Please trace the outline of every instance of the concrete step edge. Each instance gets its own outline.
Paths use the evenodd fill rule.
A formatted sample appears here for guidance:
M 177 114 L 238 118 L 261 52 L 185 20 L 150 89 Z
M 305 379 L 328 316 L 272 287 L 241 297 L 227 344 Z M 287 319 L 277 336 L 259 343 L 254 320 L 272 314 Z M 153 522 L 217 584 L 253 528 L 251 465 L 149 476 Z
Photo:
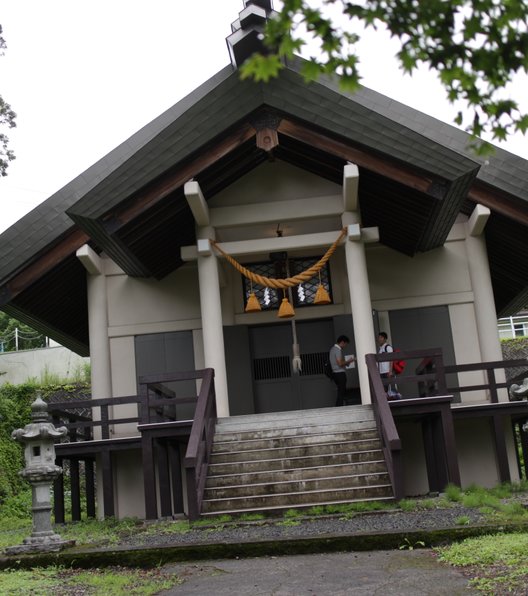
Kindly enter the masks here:
M 272 412 L 257 414 L 248 414 L 218 418 L 218 424 L 224 424 L 236 420 L 243 422 L 268 419 L 273 420 L 293 419 L 298 420 L 299 418 L 322 417 L 336 415 L 347 415 L 351 416 L 361 413 L 373 413 L 373 408 L 371 404 L 356 405 L 336 407 L 327 407 L 302 410 L 291 410 L 280 412 Z
M 215 499 L 203 499 L 202 504 L 220 503 L 230 501 L 241 501 L 243 500 L 249 502 L 256 499 L 278 499 L 282 497 L 290 497 L 302 495 L 321 495 L 325 493 L 342 493 L 363 491 L 381 489 L 392 489 L 391 483 L 386 484 L 372 485 L 366 487 L 362 486 L 358 487 L 348 487 L 337 489 L 323 489 L 282 493 L 277 493 L 266 495 L 257 495 L 254 497 L 243 496 L 239 497 L 226 497 Z
M 274 484 L 275 486 L 280 485 L 310 482 L 318 482 L 334 480 L 353 479 L 365 479 L 372 476 L 384 476 L 388 478 L 388 471 L 381 471 L 379 472 L 371 472 L 356 474 L 347 474 L 331 476 L 326 476 L 318 478 L 311 478 L 309 477 L 298 480 L 278 480 L 273 482 L 249 483 L 237 485 L 229 485 L 218 487 L 206 487 L 205 491 L 217 490 L 234 490 L 250 488 L 258 488 Z M 348 488 L 369 488 L 372 486 L 379 486 L 366 484 L 358 486 Z M 295 492 L 307 492 L 303 490 Z
M 379 464 L 385 465 L 385 460 L 381 459 L 377 460 L 371 460 L 364 462 L 355 462 L 336 464 L 329 464 L 325 466 L 307 466 L 298 468 L 294 468 L 277 470 L 261 470 L 254 472 L 243 472 L 231 474 L 223 474 L 216 476 L 208 476 L 208 478 L 220 478 L 237 477 L 255 475 L 260 475 L 274 473 L 281 474 L 279 473 L 290 474 L 297 472 L 308 472 L 314 470 L 320 470 L 322 467 L 332 469 L 345 466 L 365 466 Z
M 290 461 L 294 462 L 297 460 L 319 458 L 332 458 L 336 456 L 343 456 L 352 455 L 356 456 L 362 454 L 373 453 L 382 454 L 382 449 L 365 449 L 367 450 L 345 452 L 337 453 L 317 454 L 310 456 L 297 456 L 286 458 Z M 280 457 L 278 458 L 273 458 L 258 460 L 249 460 L 229 462 L 219 462 L 217 463 L 211 462 L 208 467 L 209 471 L 213 466 L 220 466 L 233 465 L 240 466 L 245 464 L 249 464 L 271 462 L 279 462 L 284 460 L 285 458 Z M 355 461 L 350 463 L 356 463 Z
M 293 419 L 285 420 L 278 422 L 271 420 L 257 420 L 253 422 L 236 422 L 222 423 L 218 420 L 215 427 L 215 431 L 219 434 L 230 432 L 249 432 L 253 430 L 280 430 L 285 428 L 289 428 L 329 426 L 336 424 L 345 424 L 349 425 L 358 424 L 371 424 L 375 425 L 375 421 L 374 417 L 349 418 L 345 416 L 340 416 L 335 414 L 331 417 L 323 418 Z
M 374 497 L 369 499 L 358 499 L 334 500 L 323 503 L 319 502 L 300 504 L 294 506 L 276 505 L 271 505 L 267 507 L 256 507 L 249 509 L 237 509 L 213 511 L 200 513 L 202 517 L 213 517 L 217 515 L 242 514 L 250 512 L 283 511 L 290 509 L 304 509 L 324 505 L 342 505 L 375 501 L 381 501 L 394 502 L 394 497 Z
M 224 440 L 222 436 L 215 435 L 214 442 L 214 447 L 221 446 L 228 446 L 239 444 L 246 444 L 258 442 L 289 441 L 310 440 L 318 438 L 339 436 L 340 441 L 349 437 L 349 440 L 359 440 L 363 434 L 372 435 L 364 438 L 378 438 L 377 428 L 368 428 L 370 429 L 349 430 L 326 432 L 321 432 L 302 434 L 281 435 L 264 437 L 256 437 L 252 433 L 246 438 L 239 437 L 227 440 Z
M 221 515 L 240 514 L 244 514 L 249 512 L 286 511 L 289 509 L 305 509 L 313 507 L 317 507 L 323 505 L 342 505 L 375 501 L 381 501 L 394 502 L 394 497 L 374 497 L 369 499 L 358 499 L 336 500 L 330 501 L 323 503 L 319 502 L 315 502 L 304 504 L 299 504 L 294 506 L 276 505 L 271 505 L 267 507 L 256 507 L 249 509 L 235 509 L 204 512 L 200 513 L 202 517 L 212 517 Z
M 234 456 L 238 454 L 263 453 L 274 451 L 285 451 L 302 448 L 310 449 L 310 447 L 317 448 L 321 448 L 335 446 L 349 446 L 351 447 L 360 443 L 371 442 L 378 443 L 380 442 L 379 437 L 374 438 L 360 439 L 349 441 L 331 441 L 324 443 L 319 443 L 311 445 L 301 445 L 283 446 L 255 449 L 245 449 L 221 452 L 212 452 L 212 456 L 221 455 L 230 455 Z M 285 458 L 277 458 L 281 460 Z

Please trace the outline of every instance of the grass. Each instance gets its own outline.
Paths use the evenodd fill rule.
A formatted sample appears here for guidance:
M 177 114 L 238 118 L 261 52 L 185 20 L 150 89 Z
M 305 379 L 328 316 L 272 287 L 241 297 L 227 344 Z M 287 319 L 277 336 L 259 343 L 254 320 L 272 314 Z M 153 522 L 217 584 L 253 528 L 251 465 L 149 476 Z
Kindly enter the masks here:
M 10 517 L 8 518 L 0 518 L 0 551 L 6 547 L 22 543 L 22 540 L 30 534 L 32 525 L 30 521 L 26 519 L 24 520 Z
M 459 487 L 452 484 L 448 484 L 445 489 L 445 496 L 447 500 L 451 502 L 458 503 L 462 498 L 462 491 Z
M 266 519 L 264 514 L 254 512 L 256 513 L 247 513 L 240 515 L 238 519 L 242 522 L 262 521 Z
M 401 499 L 398 504 L 399 508 L 403 511 L 414 511 L 418 510 L 419 506 L 419 505 L 418 501 L 411 499 Z
M 439 559 L 444 562 L 454 566 L 464 568 L 466 575 L 471 575 L 470 586 L 486 594 L 501 594 L 506 593 L 525 594 L 526 585 L 528 585 L 528 533 L 517 533 L 515 534 L 499 534 L 467 539 L 459 543 L 455 543 L 449 546 L 436 549 Z
M 0 575 L 0 593 L 6 596 L 13 596 L 21 594 L 30 594 L 39 595 L 56 594 L 61 596 L 87 594 L 91 596 L 147 596 L 156 594 L 181 583 L 180 579 L 176 574 L 164 573 L 159 569 L 149 570 L 115 568 L 84 570 L 67 569 L 55 566 L 46 568 L 36 568 L 28 571 L 22 570 L 11 570 L 3 571 Z
M 74 522 L 58 527 L 56 531 L 66 540 L 76 540 L 77 544 L 117 544 L 121 537 L 129 535 L 138 531 L 142 527 L 143 522 L 134 518 L 126 518 L 121 520 L 117 520 L 113 518 L 109 518 L 103 521 L 92 519 L 84 520 L 81 522 Z

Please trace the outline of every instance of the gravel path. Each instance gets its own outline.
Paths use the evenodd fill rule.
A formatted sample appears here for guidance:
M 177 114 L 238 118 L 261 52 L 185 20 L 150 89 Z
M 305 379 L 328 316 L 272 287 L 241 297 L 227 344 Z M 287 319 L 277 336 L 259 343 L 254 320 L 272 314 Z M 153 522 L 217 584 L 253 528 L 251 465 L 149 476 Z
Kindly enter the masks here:
M 469 524 L 484 523 L 486 518 L 475 509 L 469 509 L 462 507 L 428 510 L 413 512 L 394 511 L 358 514 L 350 519 L 339 516 L 323 517 L 311 519 L 304 518 L 296 520 L 269 520 L 261 522 L 243 522 L 197 527 L 185 532 L 171 531 L 170 520 L 160 532 L 138 532 L 120 541 L 119 547 L 186 545 L 191 544 L 252 542 L 272 539 L 314 537 L 330 534 L 334 535 L 396 531 L 410 531 L 440 529 L 460 526 L 459 518 L 466 515 Z

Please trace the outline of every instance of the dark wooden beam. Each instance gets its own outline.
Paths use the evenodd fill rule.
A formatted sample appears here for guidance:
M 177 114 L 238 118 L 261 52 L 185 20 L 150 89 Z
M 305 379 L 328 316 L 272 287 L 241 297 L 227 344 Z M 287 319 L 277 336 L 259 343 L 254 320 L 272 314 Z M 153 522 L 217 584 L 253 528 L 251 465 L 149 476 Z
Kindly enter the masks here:
M 309 129 L 305 126 L 287 119 L 282 119 L 278 127 L 279 133 L 322 150 L 379 174 L 385 177 L 420 191 L 434 196 L 438 195 L 438 183 L 446 182 L 439 177 L 434 177 L 410 168 L 403 163 L 390 163 L 386 157 L 381 157 L 349 145 L 320 133 Z
M 0 290 L 0 307 L 11 301 L 35 281 L 43 276 L 82 246 L 89 241 L 89 235 L 78 229 L 74 229 L 65 237 L 52 247 L 45 251 L 42 251 L 35 261 L 28 265 L 20 268 L 18 273 L 13 276 Z
M 160 513 L 162 517 L 170 517 L 172 513 L 171 485 L 169 467 L 169 455 L 166 441 L 162 440 L 156 442 L 156 455 L 158 475 L 160 508 Z
M 183 492 L 182 471 L 180 451 L 180 445 L 169 441 L 168 445 L 172 484 L 173 510 L 174 514 L 179 514 L 184 512 Z M 183 451 L 185 451 L 185 445 L 183 445 Z
M 477 180 L 473 185 L 468 194 L 468 197 L 472 202 L 481 204 L 493 211 L 499 213 L 524 225 L 528 226 L 528 203 L 499 190 L 491 188 L 489 185 Z
M 86 512 L 88 518 L 96 518 L 96 503 L 95 480 L 94 460 L 87 458 L 89 459 L 85 459 L 85 478 L 86 500 Z
M 54 481 L 53 485 L 54 505 L 54 513 L 55 523 L 59 524 L 63 524 L 65 520 L 64 486 L 64 477 L 61 473 Z M 64 463 L 63 458 L 57 456 L 55 464 L 62 468 Z
M 104 447 L 101 452 L 102 477 L 103 483 L 103 511 L 104 519 L 115 516 L 114 491 L 114 486 L 112 454 L 110 450 Z
M 248 123 L 244 123 L 236 130 L 227 135 L 218 142 L 200 154 L 193 160 L 179 168 L 173 173 L 163 177 L 145 191 L 141 191 L 131 200 L 126 208 L 121 210 L 121 206 L 110 212 L 104 218 L 104 222 L 108 221 L 113 233 L 163 199 L 208 167 L 244 143 L 256 136 L 255 129 Z

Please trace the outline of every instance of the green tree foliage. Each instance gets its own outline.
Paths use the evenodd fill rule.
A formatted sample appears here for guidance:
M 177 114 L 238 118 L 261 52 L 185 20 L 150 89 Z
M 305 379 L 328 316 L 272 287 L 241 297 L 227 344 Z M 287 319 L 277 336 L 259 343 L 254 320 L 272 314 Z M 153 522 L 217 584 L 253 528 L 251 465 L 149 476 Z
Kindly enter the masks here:
M 24 324 L 15 319 L 11 318 L 4 312 L 0 312 L 0 351 L 6 352 L 15 351 L 17 348 L 17 339 L 18 341 L 18 349 L 31 349 L 45 347 L 46 340 L 45 336 L 41 334 Z
M 20 490 L 28 486 L 18 473 L 24 466 L 23 450 L 20 443 L 15 442 L 11 437 L 12 430 L 23 428 L 31 421 L 31 410 L 30 406 L 35 397 L 36 387 L 31 384 L 15 385 L 5 384 L 0 387 L 0 471 L 0 509 L 4 500 L 16 494 Z
M 0 522 L 3 517 L 27 517 L 30 504 L 27 495 L 29 484 L 19 476 L 19 472 L 25 467 L 23 444 L 10 438 L 13 430 L 24 427 L 31 422 L 31 405 L 39 392 L 45 401 L 66 401 L 77 396 L 84 399 L 89 398 L 91 392 L 89 383 L 81 382 L 70 384 L 62 382 L 54 385 L 37 384 L 33 382 L 29 382 L 19 385 L 5 384 L 0 386 Z M 64 470 L 65 482 L 67 487 L 70 480 L 67 465 Z
M 360 83 L 359 62 L 355 47 L 360 29 L 385 27 L 401 43 L 397 58 L 403 71 L 410 74 L 420 65 L 426 65 L 437 72 L 450 102 L 460 102 L 467 110 L 458 112 L 455 122 L 477 138 L 486 132 L 499 141 L 516 132 L 525 133 L 528 128 L 528 115 L 522 112 L 517 101 L 508 97 L 505 88 L 516 74 L 528 72 L 528 3 L 524 0 L 366 0 L 356 2 L 337 0 L 313 1 L 305 0 L 284 0 L 282 10 L 268 21 L 264 41 L 270 52 L 265 55 L 255 55 L 242 66 L 242 77 L 266 81 L 279 74 L 283 58 L 290 58 L 301 50 L 311 36 L 319 43 L 319 53 L 304 64 L 302 73 L 307 80 L 314 80 L 322 74 L 338 74 L 343 90 L 354 91 Z M 329 9 L 337 10 L 338 18 L 329 16 Z
M 8 148 L 8 138 L 6 134 L 0 131 L 0 175 L 2 176 L 6 176 L 9 162 L 15 158 L 13 151 Z M 12 128 L 16 126 L 15 120 L 16 115 L 9 104 L 0 95 L 0 130 L 7 128 Z M 5 41 L 2 35 L 2 27 L 0 24 L 0 56 L 3 55 L 6 45 Z

